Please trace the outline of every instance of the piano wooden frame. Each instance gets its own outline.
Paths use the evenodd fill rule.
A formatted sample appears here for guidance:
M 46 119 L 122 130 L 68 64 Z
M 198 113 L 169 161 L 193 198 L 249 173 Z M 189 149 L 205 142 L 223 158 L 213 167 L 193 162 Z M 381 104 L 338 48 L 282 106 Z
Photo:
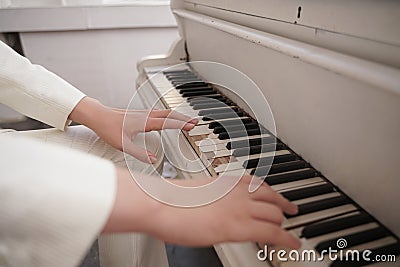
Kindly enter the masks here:
M 394 233 L 400 237 L 400 214 L 394 205 L 400 202 L 400 158 L 398 154 L 400 150 L 400 30 L 400 3 L 395 1 L 363 1 L 359 0 L 330 2 L 302 1 L 300 6 L 297 1 L 257 0 L 249 1 L 173 0 L 170 5 L 178 23 L 181 38 L 175 42 L 167 55 L 149 57 L 138 63 L 139 76 L 136 85 L 141 86 L 147 78 L 146 67 L 169 66 L 189 61 L 208 61 L 224 63 L 245 73 L 259 86 L 268 100 L 275 118 L 278 137 L 325 175 L 331 181 Z M 253 244 L 225 244 L 215 247 L 225 266 L 266 266 L 239 258 L 239 251 L 254 249 Z M 157 97 L 148 83 L 146 88 L 139 91 L 145 106 Z M 181 136 L 181 142 L 190 155 L 197 157 L 186 140 Z M 206 79 L 214 74 L 198 68 L 197 73 Z M 187 178 L 194 178 L 189 174 L 181 174 Z

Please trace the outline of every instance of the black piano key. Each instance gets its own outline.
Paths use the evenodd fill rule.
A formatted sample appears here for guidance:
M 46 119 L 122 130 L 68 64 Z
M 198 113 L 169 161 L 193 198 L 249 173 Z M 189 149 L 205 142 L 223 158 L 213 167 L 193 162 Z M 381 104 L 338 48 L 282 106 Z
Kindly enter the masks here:
M 229 107 L 231 106 L 226 103 L 217 101 L 209 101 L 211 102 L 200 103 L 196 103 L 193 105 L 193 109 L 196 110 L 212 108 Z
M 167 75 L 166 77 L 170 80 L 174 81 L 175 80 L 201 80 L 197 75 L 191 74 L 186 74 L 184 75 Z
M 245 140 L 231 141 L 227 143 L 226 148 L 229 149 L 247 148 L 249 145 L 250 147 L 257 146 L 267 144 L 275 143 L 276 142 L 276 138 L 273 136 L 268 136 L 266 137 L 265 137 L 250 139 Z
M 214 93 L 209 95 L 199 96 L 195 96 L 187 97 L 186 100 L 187 101 L 189 102 L 196 99 L 200 99 L 211 98 L 216 99 L 224 96 L 222 96 L 222 95 L 216 92 L 217 93 Z
M 380 239 L 390 235 L 390 234 L 385 228 L 381 227 L 377 227 L 375 228 L 356 233 L 343 236 L 340 237 L 343 238 L 347 241 L 347 245 L 346 248 L 347 248 L 359 245 L 365 243 Z M 335 239 L 331 239 L 324 241 L 321 242 L 316 245 L 315 249 L 320 253 L 324 250 L 328 250 L 329 248 L 336 249 L 337 247 L 337 238 L 333 238 Z M 340 248 L 337 249 L 341 250 Z
M 178 89 L 189 88 L 203 86 L 208 86 L 208 84 L 204 82 L 190 82 L 192 83 L 187 83 L 176 85 L 175 88 Z
M 302 170 L 296 171 L 276 174 L 269 176 L 267 176 L 264 180 L 269 186 L 285 183 L 292 182 L 305 179 L 311 178 L 316 176 L 317 172 L 313 169 L 306 169 Z M 308 206 L 306 206 L 302 209 L 308 209 Z
M 269 174 L 276 174 L 276 173 L 292 171 L 297 169 L 301 169 L 309 167 L 308 163 L 302 160 L 294 160 L 296 161 L 291 161 L 277 164 L 273 164 L 270 168 L 270 166 L 261 166 L 252 170 L 250 174 L 258 176 L 260 177 L 265 176 Z M 282 149 L 286 148 L 283 145 Z
M 205 121 L 209 121 L 227 119 L 237 119 L 246 115 L 242 112 L 238 111 L 236 113 L 234 112 L 229 112 L 214 114 L 209 114 L 202 117 L 203 120 Z
M 363 266 L 373 264 L 378 262 L 373 261 L 376 257 L 378 255 L 393 255 L 397 256 L 400 255 L 400 243 L 398 242 L 392 244 L 380 247 L 375 249 L 371 249 L 371 254 L 368 255 L 368 258 L 372 260 L 370 261 L 369 261 L 361 256 L 359 260 L 357 260 L 356 256 L 354 260 L 353 261 L 352 257 L 348 257 L 346 262 L 346 259 L 338 259 L 329 265 L 332 267 L 346 267 Z
M 182 95 L 183 97 L 196 96 L 200 96 L 210 94 L 216 92 L 212 89 L 208 90 L 206 90 L 202 91 L 204 90 L 196 91 L 198 90 L 183 93 Z
M 243 137 L 247 136 L 258 135 L 266 132 L 265 131 L 265 130 L 258 128 L 254 128 L 252 129 L 251 129 L 240 131 L 224 132 L 218 135 L 218 139 L 223 140 L 231 138 Z
M 244 161 L 243 166 L 243 167 L 248 169 L 253 168 L 255 168 L 259 166 L 263 166 L 270 165 L 271 163 L 271 157 L 263 157 L 261 158 L 257 158 Z M 291 161 L 293 161 L 297 159 L 297 156 L 294 154 L 286 154 L 284 155 L 280 155 L 274 156 L 273 160 L 273 164 L 286 162 Z
M 207 110 L 203 110 L 199 111 L 199 115 L 201 116 L 217 114 L 224 113 L 230 113 L 234 114 L 238 111 L 238 107 L 226 107 L 224 108 L 218 108 Z
M 341 196 L 332 197 L 325 199 L 320 200 L 298 205 L 298 213 L 295 215 L 286 215 L 287 218 L 290 218 L 299 216 L 323 210 L 336 207 L 347 204 L 351 203 L 349 198 L 343 195 L 339 195 Z
M 207 87 L 198 87 L 200 88 L 196 88 L 182 89 L 178 90 L 182 96 L 186 93 L 203 92 L 207 92 L 209 94 L 215 93 L 215 90 L 213 88 Z
M 212 99 L 196 101 L 189 101 L 189 105 L 192 106 L 194 106 L 200 104 L 211 104 L 211 106 L 209 106 L 213 108 L 220 107 L 227 107 L 234 106 L 234 104 L 228 100 L 224 99 L 218 99 L 212 98 Z
M 200 87 L 195 87 L 180 89 L 178 89 L 179 93 L 182 94 L 188 92 L 198 91 L 207 90 L 212 90 L 212 92 L 214 92 L 212 88 L 213 87 L 205 86 L 198 86 Z
M 319 185 L 311 186 L 303 188 L 297 189 L 292 190 L 280 193 L 284 196 L 284 197 L 291 201 L 293 201 L 309 197 L 335 192 L 334 187 L 330 184 L 321 184 Z
M 303 229 L 300 237 L 309 238 L 331 233 L 337 231 L 356 226 L 368 223 L 373 222 L 373 218 L 363 211 L 358 214 L 352 215 L 345 217 L 330 220 L 316 223 L 306 226 Z
M 239 119 L 241 118 L 235 118 L 237 119 L 233 119 L 222 121 L 216 121 L 209 123 L 209 128 L 212 129 L 213 129 L 222 125 L 228 126 L 237 125 L 241 125 L 252 122 L 253 120 L 250 118 L 245 118 Z
M 163 71 L 164 75 L 166 76 L 183 75 L 181 76 L 188 75 L 194 75 L 194 74 L 192 71 L 188 70 L 177 70 L 175 71 Z
M 273 143 L 271 144 L 257 145 L 248 147 L 244 147 L 236 149 L 233 151 L 232 155 L 238 157 L 263 153 L 280 150 L 284 149 L 287 147 L 282 143 Z M 254 174 L 254 170 L 253 170 L 251 174 Z
M 230 103 L 232 102 L 224 97 L 225 96 L 219 95 L 210 95 L 208 96 L 200 97 L 187 99 L 187 102 L 191 105 L 198 103 L 208 102 L 213 101 L 218 101 L 226 103 Z
M 220 123 L 224 125 L 217 126 L 214 128 L 213 133 L 218 134 L 225 132 L 231 132 L 243 130 L 254 129 L 259 127 L 259 124 L 255 122 L 243 123 L 241 123 L 237 125 L 226 125 L 222 122 Z

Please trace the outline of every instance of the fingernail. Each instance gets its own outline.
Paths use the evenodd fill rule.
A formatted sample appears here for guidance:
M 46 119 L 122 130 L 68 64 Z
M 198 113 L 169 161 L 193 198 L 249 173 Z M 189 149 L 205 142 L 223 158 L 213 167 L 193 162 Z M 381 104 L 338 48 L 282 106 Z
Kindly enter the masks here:
M 190 122 L 190 123 L 195 124 L 196 124 L 200 121 L 199 120 L 195 118 L 194 120 L 193 118 Z
M 188 128 L 189 127 L 191 129 L 195 127 L 195 124 L 191 123 L 188 123 L 186 124 Z

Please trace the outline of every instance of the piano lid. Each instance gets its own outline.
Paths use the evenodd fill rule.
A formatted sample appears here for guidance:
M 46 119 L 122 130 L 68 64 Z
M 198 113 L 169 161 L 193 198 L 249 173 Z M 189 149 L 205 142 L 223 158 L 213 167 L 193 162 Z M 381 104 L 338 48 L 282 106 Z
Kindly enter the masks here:
M 185 7 L 189 9 L 195 10 L 200 13 L 207 14 L 213 9 L 227 12 L 231 12 L 232 16 L 226 19 L 228 21 L 235 21 L 234 13 L 276 21 L 291 24 L 296 24 L 301 27 L 306 27 L 328 32 L 337 33 L 394 45 L 400 45 L 400 31 L 398 31 L 400 11 L 400 4 L 398 1 L 386 0 L 377 2 L 372 0 L 330 1 L 316 1 L 308 0 L 302 1 L 280 0 L 255 0 L 247 1 L 233 0 L 229 1 L 217 0 L 185 0 Z M 265 30 L 269 29 L 268 25 L 258 24 L 254 24 L 254 29 Z M 273 29 L 277 32 L 281 29 Z M 251 23 L 247 20 L 246 24 Z
M 400 237 L 400 215 L 392 203 L 400 203 L 400 162 L 398 154 L 400 150 L 400 30 L 400 1 L 363 1 L 359 0 L 330 2 L 304 1 L 299 2 L 289 1 L 260 0 L 246 1 L 177 0 L 172 2 L 172 9 L 177 18 L 188 58 L 192 61 L 210 61 L 222 63 L 233 67 L 248 75 L 260 88 L 268 100 L 275 119 L 277 135 L 296 152 L 311 163 L 342 190 Z M 234 93 L 240 95 L 249 103 L 255 103 L 251 108 L 261 113 L 264 107 L 258 105 L 248 88 L 242 88 Z M 215 73 L 211 73 L 205 68 L 197 68 L 197 72 L 205 79 L 212 79 Z

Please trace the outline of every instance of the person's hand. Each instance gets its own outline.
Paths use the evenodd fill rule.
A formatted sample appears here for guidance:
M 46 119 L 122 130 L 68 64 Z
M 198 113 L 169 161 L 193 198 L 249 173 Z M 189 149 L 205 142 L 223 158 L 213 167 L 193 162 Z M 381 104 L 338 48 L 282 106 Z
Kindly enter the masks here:
M 163 204 L 155 200 L 141 190 L 125 170 L 118 170 L 118 184 L 117 195 L 113 210 L 103 231 L 107 233 L 112 232 L 145 232 L 167 242 L 189 246 L 206 246 L 224 242 L 239 242 L 250 241 L 284 246 L 292 248 L 300 248 L 300 241 L 283 229 L 281 225 L 284 219 L 283 213 L 292 214 L 297 213 L 297 207 L 264 183 L 258 190 L 252 193 L 248 192 L 251 176 L 244 176 L 233 190 L 222 198 L 205 206 L 189 208 L 181 208 Z M 210 177 L 196 180 L 180 180 L 177 184 L 185 186 L 203 185 L 211 181 Z M 160 179 L 150 176 L 145 179 Z
M 115 148 L 131 155 L 144 162 L 151 163 L 155 163 L 157 160 L 154 154 L 134 144 L 132 141 L 138 133 L 166 129 L 181 129 L 189 131 L 193 128 L 198 121 L 182 114 L 171 110 L 127 110 L 115 109 L 102 105 L 99 101 L 85 96 L 77 105 L 68 118 L 74 121 L 82 124 L 90 128 L 101 138 L 106 142 Z
M 257 190 L 250 194 L 248 190 L 252 176 L 244 176 L 231 192 L 219 200 L 204 206 L 196 208 L 180 208 L 168 206 L 159 214 L 158 222 L 163 222 L 155 227 L 155 235 L 159 238 L 167 242 L 192 246 L 206 246 L 226 242 L 244 242 L 249 241 L 279 245 L 292 248 L 297 248 L 301 245 L 297 239 L 286 231 L 281 226 L 284 219 L 284 213 L 289 214 L 296 214 L 298 210 L 296 205 L 292 204 L 280 194 L 273 190 L 265 183 Z M 195 180 L 181 180 L 177 183 L 182 186 L 194 186 Z M 209 178 L 198 181 L 199 185 L 210 182 Z

